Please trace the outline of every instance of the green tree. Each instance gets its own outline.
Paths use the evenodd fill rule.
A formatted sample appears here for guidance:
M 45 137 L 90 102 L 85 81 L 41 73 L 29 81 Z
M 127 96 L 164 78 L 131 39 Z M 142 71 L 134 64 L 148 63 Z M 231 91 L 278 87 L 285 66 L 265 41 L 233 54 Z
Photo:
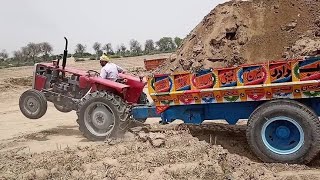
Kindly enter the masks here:
M 101 43 L 97 42 L 96 41 L 93 45 L 93 48 L 97 56 L 99 55 L 99 51 L 101 50 Z
M 39 44 L 41 51 L 44 55 L 45 60 L 48 60 L 49 56 L 53 50 L 53 48 L 48 42 L 44 42 Z
M 53 51 L 53 47 L 47 42 L 43 42 L 39 44 L 41 49 L 41 51 L 44 55 L 48 55 Z
M 114 53 L 112 46 L 112 44 L 110 43 L 108 43 L 104 45 L 103 50 L 105 50 L 108 56 L 109 55 L 113 55 Z
M 141 51 L 142 53 L 142 48 L 140 44 L 137 40 L 133 39 L 130 41 L 130 50 L 132 55 L 135 56 L 140 55 Z
M 177 37 L 175 37 L 174 40 L 176 46 L 178 49 L 181 45 L 183 40 L 181 38 Z
M 8 58 L 8 54 L 6 50 L 3 49 L 0 53 L 0 59 L 3 60 L 4 60 Z
M 122 43 L 120 47 L 121 55 L 124 56 L 125 56 L 127 49 L 127 47 L 123 44 Z
M 151 39 L 147 40 L 146 39 L 145 45 L 145 49 L 144 47 L 145 54 L 149 54 L 155 51 L 155 45 L 153 40 Z
M 18 62 L 17 64 L 19 65 L 22 60 L 24 59 L 24 55 L 22 51 L 20 50 L 15 51 L 13 52 L 13 56 L 14 60 Z
M 80 55 L 80 57 L 83 57 L 83 53 L 84 54 L 86 50 L 86 46 L 82 44 L 78 43 L 76 46 L 75 53 Z
M 119 45 L 116 47 L 116 52 L 115 50 L 116 55 L 119 55 L 120 57 L 121 53 L 121 49 Z
M 40 44 L 33 43 L 29 43 L 27 46 L 28 52 L 29 50 L 29 55 L 33 62 L 34 63 L 36 63 L 36 59 L 41 52 L 41 48 Z
M 176 48 L 176 46 L 171 37 L 164 37 L 162 38 L 158 41 L 156 43 L 159 49 L 159 51 L 164 52 L 171 52 L 175 50 Z
M 30 57 L 30 55 L 31 53 L 29 48 L 25 46 L 26 47 L 23 47 L 21 48 L 22 58 L 23 61 L 28 61 Z

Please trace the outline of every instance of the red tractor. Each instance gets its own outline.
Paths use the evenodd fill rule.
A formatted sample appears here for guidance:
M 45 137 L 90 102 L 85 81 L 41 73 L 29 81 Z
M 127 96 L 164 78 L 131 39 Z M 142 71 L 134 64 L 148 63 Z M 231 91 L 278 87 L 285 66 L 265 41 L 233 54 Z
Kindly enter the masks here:
M 51 63 L 43 63 L 35 64 L 34 69 L 32 89 L 25 91 L 21 96 L 19 100 L 19 107 L 24 116 L 30 119 L 39 119 L 47 112 L 47 101 L 52 102 L 58 111 L 65 112 L 76 111 L 78 117 L 77 121 L 79 125 L 79 129 L 83 133 L 85 137 L 91 140 L 103 140 L 107 137 L 119 136 L 125 132 L 131 120 L 131 105 L 146 104 L 148 103 L 147 97 L 143 90 L 146 83 L 142 77 L 136 77 L 125 74 L 120 74 L 120 79 L 116 82 L 101 78 L 98 71 L 92 70 L 84 71 L 66 67 L 68 41 L 65 37 L 66 43 L 61 67 L 59 64 L 60 59 Z

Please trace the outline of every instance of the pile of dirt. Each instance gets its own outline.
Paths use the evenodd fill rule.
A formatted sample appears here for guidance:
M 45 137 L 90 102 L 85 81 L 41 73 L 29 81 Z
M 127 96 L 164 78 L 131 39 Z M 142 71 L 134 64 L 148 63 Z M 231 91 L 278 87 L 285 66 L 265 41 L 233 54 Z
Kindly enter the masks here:
M 6 91 L 14 89 L 20 87 L 31 87 L 32 85 L 32 76 L 28 77 L 14 78 L 5 79 L 3 82 L 0 82 L 0 91 L 2 92 L 6 92 Z
M 128 73 L 129 74 L 135 76 L 143 76 L 147 74 L 146 70 L 142 67 L 132 67 L 127 69 Z
M 312 56 L 320 54 L 320 1 L 316 0 L 257 0 L 245 1 L 233 0 L 217 6 L 201 21 L 184 40 L 182 46 L 168 60 L 165 65 L 154 71 L 154 73 L 170 73 L 174 71 L 189 70 L 195 70 L 205 68 L 234 66 L 245 63 L 257 63 L 269 60 L 277 60 L 283 58 L 288 58 L 304 56 Z
M 16 87 L 10 84 L 4 83 L 6 84 L 1 84 L 0 82 L 0 91 L 2 92 L 12 89 L 16 88 Z
M 32 86 L 32 81 L 33 79 L 32 78 L 34 77 L 30 76 L 28 77 L 14 78 L 10 78 L 5 80 L 5 83 L 10 84 L 14 86 Z
M 0 152 L 0 179 L 97 179 L 202 179 L 273 179 L 286 178 L 292 176 L 292 174 L 279 175 L 278 172 L 285 171 L 307 170 L 311 168 L 304 166 L 277 164 L 268 165 L 261 163 L 255 162 L 245 157 L 230 153 L 225 149 L 218 145 L 212 145 L 204 141 L 200 141 L 183 130 L 178 131 L 168 130 L 160 135 L 161 139 L 165 139 L 160 146 L 156 146 L 142 138 L 156 135 L 140 133 L 138 137 L 128 133 L 124 139 L 116 140 L 113 143 L 107 142 L 103 144 L 84 147 L 68 148 L 61 150 L 39 153 L 21 153 L 21 149 L 15 149 L 3 152 Z

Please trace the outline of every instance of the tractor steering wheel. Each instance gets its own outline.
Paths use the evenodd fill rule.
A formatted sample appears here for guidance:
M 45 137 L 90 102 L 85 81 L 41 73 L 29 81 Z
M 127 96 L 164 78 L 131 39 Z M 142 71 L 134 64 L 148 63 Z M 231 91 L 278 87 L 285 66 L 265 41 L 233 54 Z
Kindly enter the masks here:
M 99 77 L 100 75 L 100 73 L 94 70 L 88 70 L 87 72 L 90 77 L 91 75 L 92 77 L 91 72 L 95 74 L 92 76 L 96 76 Z

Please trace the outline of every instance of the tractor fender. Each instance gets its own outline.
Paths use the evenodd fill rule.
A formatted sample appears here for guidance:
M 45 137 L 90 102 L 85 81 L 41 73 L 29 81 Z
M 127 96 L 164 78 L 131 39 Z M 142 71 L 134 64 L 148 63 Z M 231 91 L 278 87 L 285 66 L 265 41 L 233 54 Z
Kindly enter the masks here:
M 113 89 L 115 90 L 121 94 L 123 93 L 123 90 L 129 88 L 130 86 L 123 84 L 112 81 L 105 79 L 103 79 L 99 77 L 89 77 L 89 83 L 102 85 L 109 89 Z

